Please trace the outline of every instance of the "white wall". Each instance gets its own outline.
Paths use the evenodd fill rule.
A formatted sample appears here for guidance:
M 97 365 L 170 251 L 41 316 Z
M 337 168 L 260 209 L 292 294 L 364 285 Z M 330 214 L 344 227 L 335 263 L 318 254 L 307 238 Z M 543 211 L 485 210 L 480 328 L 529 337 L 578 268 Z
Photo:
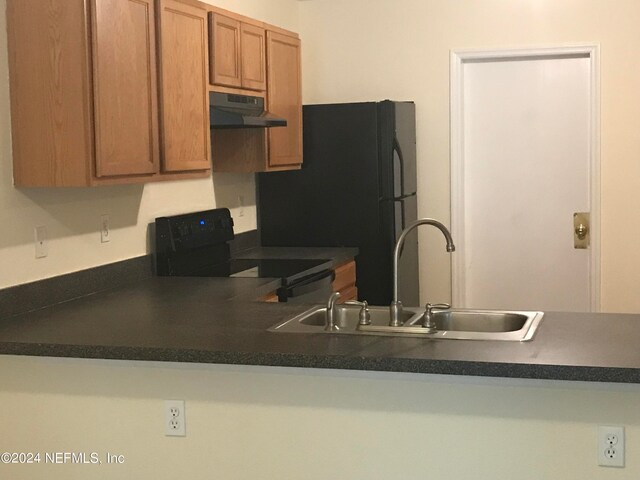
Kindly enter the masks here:
M 0 478 L 19 480 L 79 480 L 112 479 L 162 480 L 171 478 L 240 480 L 415 479 L 446 480 L 529 480 L 640 479 L 640 387 L 516 381 L 433 376 L 250 367 L 56 359 L 3 356 L 0 360 L 0 419 L 2 426 L 0 452 L 107 452 L 125 455 L 124 465 L 0 465 Z M 596 429 L 599 424 L 626 425 L 627 465 L 625 470 L 597 467 Z M 186 400 L 187 438 L 164 437 L 163 402 L 166 398 Z
M 411 375 L 58 359 L 0 356 L 0 451 L 93 451 L 125 455 L 125 465 L 78 466 L 70 465 L 0 465 L 0 478 L 70 480 L 129 478 L 144 480 L 178 478 L 209 479 L 461 479 L 635 479 L 640 477 L 640 391 L 637 387 L 541 382 L 530 383 Z M 422 214 L 448 218 L 448 50 L 457 48 L 600 40 L 603 48 L 603 172 L 605 220 L 604 304 L 611 309 L 633 309 L 636 300 L 628 297 L 640 271 L 632 245 L 640 227 L 623 220 L 623 213 L 638 211 L 637 113 L 639 76 L 633 54 L 640 40 L 638 4 L 628 1 L 385 0 L 314 1 L 301 3 L 306 101 L 343 101 L 394 98 L 418 101 Z M 156 215 L 226 204 L 218 196 L 233 196 L 237 183 L 252 192 L 252 179 L 224 177 L 167 184 L 75 190 L 15 190 L 11 185 L 6 39 L 0 34 L 0 218 L 16 229 L 0 235 L 0 285 L 8 285 L 145 253 L 145 224 Z M 621 471 L 596 467 L 595 427 L 599 424 L 627 425 L 627 468 Z M 216 1 L 218 5 L 297 30 L 297 4 L 291 0 Z M 188 436 L 184 439 L 163 437 L 162 399 L 186 399 Z M 33 225 L 47 224 L 54 238 L 48 260 L 34 262 L 31 241 Z M 97 218 L 104 212 L 111 214 L 115 228 L 111 245 L 99 245 Z M 0 0 L 0 31 L 4 31 L 4 0 Z M 444 271 L 445 263 L 439 258 L 434 265 Z M 247 229 L 255 217 L 247 213 Z
M 0 241 L 0 288 L 57 275 L 148 253 L 147 242 L 147 226 L 155 217 L 217 207 L 230 207 L 236 223 L 236 233 L 256 228 L 255 188 L 254 175 L 226 174 L 214 174 L 212 178 L 140 185 L 69 189 L 15 189 L 12 184 L 12 168 L 6 26 L 6 0 L 0 0 L 0 223 L 2 230 Z M 240 2 L 229 0 L 210 1 L 210 3 L 293 30 L 298 28 L 297 5 L 296 0 L 247 0 Z M 33 234 L 34 226 L 46 226 L 49 238 L 49 253 L 47 258 L 35 260 Z M 112 234 L 110 243 L 100 244 L 99 221 L 101 214 L 110 214 Z M 244 216 L 240 218 L 238 195 L 244 195 Z
M 640 2 L 635 0 L 369 0 L 313 0 L 300 3 L 301 32 L 303 41 L 304 102 L 313 103 L 379 100 L 386 98 L 417 101 L 418 176 L 419 213 L 449 222 L 449 54 L 452 49 L 470 49 L 548 46 L 597 42 L 601 47 L 602 259 L 602 310 L 639 312 L 640 251 L 637 247 L 640 236 L 640 223 L 633 220 L 640 209 L 640 71 L 636 65 L 637 47 L 640 43 Z M 446 301 L 450 295 L 449 259 L 438 233 L 422 231 L 421 272 L 423 298 L 432 301 Z

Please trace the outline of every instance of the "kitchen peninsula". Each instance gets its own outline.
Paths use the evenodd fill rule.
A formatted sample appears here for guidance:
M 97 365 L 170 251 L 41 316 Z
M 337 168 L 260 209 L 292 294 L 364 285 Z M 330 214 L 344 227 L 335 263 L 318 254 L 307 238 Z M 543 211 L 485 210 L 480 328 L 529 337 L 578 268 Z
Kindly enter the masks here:
M 274 279 L 254 278 L 192 278 L 160 277 L 146 280 L 0 320 L 0 353 L 42 356 L 277 366 L 422 373 L 605 382 L 640 383 L 640 353 L 636 347 L 640 338 L 640 320 L 637 315 L 562 313 L 547 312 L 533 340 L 529 342 L 438 340 L 407 338 L 289 334 L 267 332 L 268 328 L 307 309 L 309 305 L 268 304 L 254 300 L 275 289 Z

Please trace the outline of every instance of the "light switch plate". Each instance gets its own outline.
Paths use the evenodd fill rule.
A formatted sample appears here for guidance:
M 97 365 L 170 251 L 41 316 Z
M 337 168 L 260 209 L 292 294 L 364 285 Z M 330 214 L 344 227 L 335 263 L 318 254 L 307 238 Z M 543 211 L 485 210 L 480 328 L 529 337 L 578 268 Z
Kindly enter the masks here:
M 106 243 L 110 241 L 110 234 L 109 215 L 105 214 L 101 215 L 101 243 Z
M 34 230 L 35 252 L 35 258 L 42 258 L 47 257 L 48 253 L 47 236 L 47 231 L 45 226 L 37 226 Z

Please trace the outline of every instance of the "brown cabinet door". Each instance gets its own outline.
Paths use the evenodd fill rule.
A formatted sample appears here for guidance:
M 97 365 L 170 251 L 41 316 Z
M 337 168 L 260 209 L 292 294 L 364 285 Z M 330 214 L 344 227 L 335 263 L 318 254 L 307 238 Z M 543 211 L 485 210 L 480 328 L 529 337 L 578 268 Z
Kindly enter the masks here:
M 264 29 L 249 24 L 241 23 L 241 65 L 242 87 L 248 89 L 262 91 L 266 90 L 266 68 L 265 51 L 266 45 Z
M 158 171 L 159 158 L 155 18 L 154 0 L 92 0 L 92 34 L 96 173 L 98 177 L 123 175 L 150 174 Z
M 242 83 L 241 75 L 240 38 L 240 22 L 220 14 L 214 13 L 210 13 L 210 26 L 211 30 L 209 38 L 210 40 L 210 79 L 213 84 L 232 87 L 241 87 Z
M 267 33 L 268 111 L 287 120 L 287 127 L 269 128 L 269 167 L 275 167 L 295 166 L 302 164 L 302 113 L 301 90 L 300 39 L 269 31 Z
M 172 0 L 162 0 L 159 32 L 160 40 L 161 85 L 162 165 L 163 171 L 170 172 L 194 170 L 210 169 L 210 132 L 209 121 L 207 39 L 207 11 Z
M 45 4 L 40 0 L 7 0 L 8 55 L 10 79 L 13 161 L 14 182 L 16 186 L 86 186 L 91 174 L 88 161 L 93 159 L 89 60 L 88 27 L 85 16 L 85 6 L 83 0 L 50 0 Z

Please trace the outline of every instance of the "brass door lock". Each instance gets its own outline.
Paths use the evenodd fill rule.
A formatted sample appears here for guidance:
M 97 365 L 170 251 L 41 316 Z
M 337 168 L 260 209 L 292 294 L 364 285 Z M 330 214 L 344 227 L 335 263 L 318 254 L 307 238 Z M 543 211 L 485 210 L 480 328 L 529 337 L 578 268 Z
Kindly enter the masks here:
M 586 249 L 589 247 L 590 233 L 590 216 L 589 212 L 576 212 L 573 217 L 574 221 L 574 249 Z

